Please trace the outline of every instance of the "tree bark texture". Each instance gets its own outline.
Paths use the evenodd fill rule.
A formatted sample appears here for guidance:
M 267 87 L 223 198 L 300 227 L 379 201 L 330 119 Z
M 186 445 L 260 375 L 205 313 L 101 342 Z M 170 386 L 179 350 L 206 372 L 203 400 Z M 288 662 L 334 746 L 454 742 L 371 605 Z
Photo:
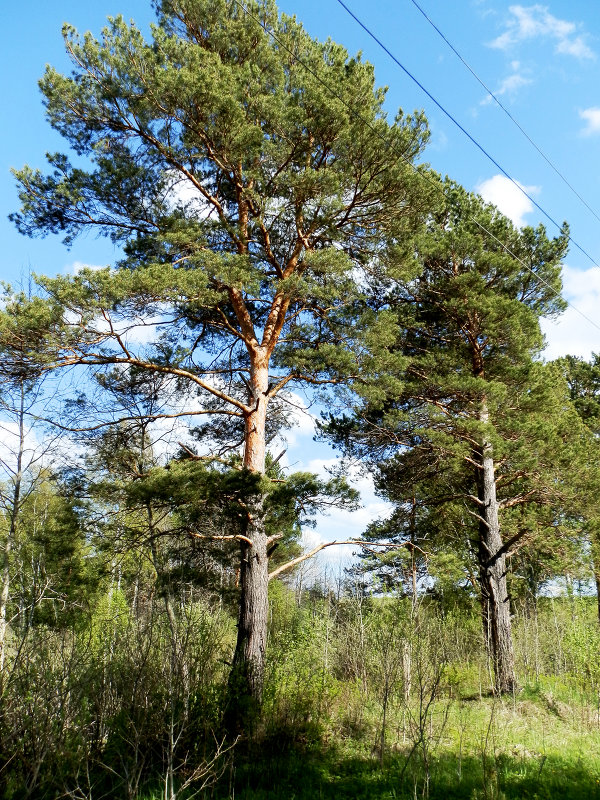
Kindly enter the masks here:
M 514 667 L 514 656 L 510 610 L 506 576 L 506 557 L 502 549 L 502 541 L 499 522 L 495 469 L 491 445 L 485 441 L 478 453 L 479 467 L 478 471 L 479 527 L 479 547 L 478 552 L 484 634 L 488 651 L 493 664 L 496 691 L 500 693 L 513 693 L 517 686 Z M 480 422 L 488 423 L 487 407 L 484 401 L 480 414 Z
M 10 566 L 11 552 L 14 534 L 13 527 L 13 523 L 11 518 L 10 531 L 5 544 L 2 556 L 2 560 L 0 598 L 0 676 L 4 669 L 7 630 L 8 626 L 7 619 L 7 610 L 9 598 L 10 582 Z
M 262 518 L 262 498 L 257 498 L 250 511 L 254 519 L 249 522 L 247 531 L 253 545 L 241 541 L 240 601 L 237 639 L 233 665 L 233 677 L 235 681 L 237 694 L 246 695 L 260 705 L 262 697 L 264 678 L 268 613 L 268 572 L 267 539 Z
M 247 500 L 246 540 L 240 540 L 240 598 L 237 639 L 230 681 L 231 702 L 241 706 L 233 715 L 238 721 L 248 713 L 247 703 L 257 706 L 261 704 L 264 680 L 268 614 L 268 547 L 264 516 L 264 496 L 259 492 Z M 265 469 L 266 440 L 265 431 L 268 400 L 268 363 L 266 358 L 256 358 L 251 366 L 250 385 L 251 394 L 250 401 L 251 410 L 245 417 L 245 438 L 244 467 L 251 472 L 263 474 Z

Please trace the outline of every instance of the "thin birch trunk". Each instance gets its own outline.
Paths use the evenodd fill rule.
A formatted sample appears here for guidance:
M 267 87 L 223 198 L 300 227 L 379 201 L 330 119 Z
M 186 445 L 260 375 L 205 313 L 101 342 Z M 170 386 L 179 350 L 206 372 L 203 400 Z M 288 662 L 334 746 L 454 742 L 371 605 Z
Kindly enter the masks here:
M 6 655 L 6 641 L 8 624 L 7 619 L 7 611 L 10 593 L 10 569 L 11 555 L 16 536 L 18 519 L 20 510 L 22 482 L 23 476 L 23 465 L 25 434 L 24 421 L 25 395 L 24 388 L 21 384 L 20 391 L 19 424 L 19 436 L 16 467 L 14 478 L 9 518 L 9 529 L 2 557 L 1 583 L 0 590 L 0 674 L 3 674 Z

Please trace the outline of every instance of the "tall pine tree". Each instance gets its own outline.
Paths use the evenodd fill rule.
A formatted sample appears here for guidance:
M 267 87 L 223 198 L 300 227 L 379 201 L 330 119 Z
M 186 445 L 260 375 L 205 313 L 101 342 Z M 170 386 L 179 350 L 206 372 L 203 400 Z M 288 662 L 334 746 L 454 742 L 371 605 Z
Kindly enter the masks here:
M 413 163 L 428 136 L 423 116 L 397 116 L 391 124 L 383 111 L 384 92 L 374 87 L 373 68 L 332 42 L 315 42 L 293 18 L 280 16 L 272 1 L 248 2 L 245 8 L 235 0 L 164 0 L 158 3 L 158 22 L 148 43 L 137 28 L 120 18 L 112 19 L 98 41 L 89 33 L 82 39 L 67 25 L 64 34 L 74 73 L 65 77 L 49 67 L 40 84 L 51 124 L 88 166 L 73 165 L 65 154 L 49 155 L 48 174 L 26 167 L 16 173 L 21 189 L 22 211 L 12 217 L 21 231 L 29 235 L 64 233 L 67 243 L 86 230 L 106 235 L 123 247 L 125 256 L 116 270 L 84 271 L 73 278 L 44 279 L 49 305 L 40 311 L 44 324 L 31 313 L 32 350 L 43 345 L 52 351 L 45 366 L 89 365 L 95 370 L 118 364 L 157 372 L 178 383 L 190 397 L 197 392 L 203 412 L 215 413 L 234 430 L 242 422 L 243 465 L 249 473 L 263 476 L 266 456 L 266 416 L 275 396 L 297 383 L 320 384 L 360 370 L 360 348 L 347 340 L 358 294 L 355 268 L 370 266 L 379 253 L 382 236 L 401 239 L 430 202 Z M 233 667 L 242 691 L 259 700 L 264 682 L 269 539 L 265 527 L 265 489 L 260 479 L 246 500 L 244 531 L 240 536 L 240 626 Z M 160 325 L 152 346 L 141 345 L 131 327 L 152 321 Z M 192 398 L 182 411 L 200 414 L 198 398 Z

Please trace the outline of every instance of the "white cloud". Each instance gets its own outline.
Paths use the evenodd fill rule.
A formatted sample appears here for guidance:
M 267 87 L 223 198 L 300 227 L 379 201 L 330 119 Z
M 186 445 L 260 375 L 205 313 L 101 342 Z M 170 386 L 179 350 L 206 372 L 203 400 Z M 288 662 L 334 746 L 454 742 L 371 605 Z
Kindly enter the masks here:
M 9 495 L 14 481 L 20 447 L 22 444 L 21 457 L 21 467 L 26 476 L 25 483 L 35 479 L 44 468 L 48 467 L 54 471 L 65 465 L 73 466 L 82 450 L 78 444 L 62 436 L 60 432 L 37 428 L 31 417 L 25 424 L 22 442 L 18 414 L 13 411 L 0 414 L 0 481 Z M 42 404 L 41 408 L 34 400 L 25 413 L 33 415 L 41 410 L 43 414 L 47 409 L 46 399 L 40 397 Z M 56 382 L 52 388 L 60 390 L 60 382 Z
M 369 524 L 386 516 L 390 512 L 391 506 L 382 500 L 365 503 L 363 497 L 363 506 L 357 510 L 352 511 L 340 509 L 334 509 L 325 517 L 320 520 L 316 529 L 320 534 L 324 541 L 343 540 L 358 538 L 362 534 Z
M 374 521 L 388 516 L 392 507 L 383 501 L 374 499 L 368 503 L 363 495 L 363 507 L 355 511 L 347 511 L 339 509 L 332 509 L 328 515 L 319 517 L 316 528 L 303 530 L 302 543 L 306 551 L 322 543 L 336 541 L 345 541 L 359 538 L 369 524 Z M 323 575 L 328 574 L 334 577 L 356 561 L 356 555 L 361 549 L 354 545 L 340 545 L 326 548 L 313 559 L 314 564 L 311 572 Z
M 542 328 L 548 343 L 544 355 L 547 361 L 570 353 L 588 359 L 593 352 L 600 352 L 600 268 L 595 267 L 582 271 L 566 266 L 563 271 L 564 295 L 578 310 L 570 306 L 557 321 L 542 319 Z M 308 550 L 324 542 L 357 538 L 372 521 L 389 516 L 391 506 L 375 495 L 372 478 L 356 469 L 350 469 L 348 475 L 352 484 L 361 491 L 362 507 L 356 511 L 332 510 L 330 514 L 319 518 L 315 529 L 308 529 L 303 532 L 302 544 Z M 306 563 L 303 583 L 324 576 L 334 579 L 357 558 L 352 556 L 355 549 L 351 546 L 325 548 L 315 559 Z M 307 469 L 323 476 L 328 476 L 327 470 L 339 463 L 334 456 L 310 459 L 306 464 Z M 577 312 L 582 311 L 592 322 L 585 319 Z
M 169 170 L 166 174 L 166 188 L 165 199 L 167 206 L 171 209 L 181 208 L 202 220 L 207 219 L 215 210 L 213 206 L 209 203 L 193 182 L 181 173 L 176 170 Z
M 76 261 L 71 264 L 65 266 L 63 272 L 68 275 L 76 275 L 85 269 L 95 271 L 105 269 L 108 265 L 99 265 L 91 264 L 79 261 Z
M 496 205 L 499 210 L 513 221 L 518 228 L 526 224 L 524 217 L 534 209 L 533 204 L 518 187 L 530 195 L 536 194 L 541 190 L 537 186 L 525 186 L 518 182 L 514 183 L 504 176 L 498 174 L 476 186 L 476 190 L 486 202 Z
M 570 55 L 579 59 L 595 59 L 595 53 L 586 43 L 584 34 L 576 33 L 579 27 L 576 23 L 560 19 L 550 14 L 547 7 L 539 4 L 529 6 L 514 5 L 509 7 L 511 17 L 507 23 L 507 27 L 504 33 L 491 42 L 490 46 L 499 49 L 507 49 L 518 43 L 532 39 L 549 39 L 555 41 L 555 52 L 566 55 Z
M 376 496 L 374 484 L 372 475 L 358 466 L 350 466 L 346 472 L 346 476 L 351 486 L 360 492 L 361 500 L 361 507 L 355 510 L 332 509 L 328 515 L 320 519 L 316 529 L 321 541 L 343 540 L 359 537 L 369 524 L 373 521 L 389 514 L 392 507 L 389 503 Z M 329 477 L 331 469 L 335 469 L 339 464 L 339 460 L 335 457 L 311 459 L 307 466 L 307 470 L 323 477 Z
M 521 87 L 532 83 L 531 79 L 526 78 L 518 73 L 513 73 L 504 79 L 495 93 L 498 96 L 513 93 Z
M 600 133 L 600 107 L 591 107 L 579 112 L 579 117 L 586 121 L 587 125 L 582 131 L 582 135 L 587 136 Z
M 290 416 L 291 426 L 290 430 L 285 430 L 281 435 L 277 437 L 277 443 L 276 447 L 270 449 L 276 449 L 281 445 L 285 445 L 290 448 L 299 447 L 299 439 L 309 437 L 312 439 L 316 432 L 316 416 L 310 412 L 308 406 L 302 397 L 296 393 L 292 392 L 282 392 L 280 398 L 285 401 L 285 407 Z
M 352 486 L 358 490 L 365 501 L 372 502 L 375 497 L 375 490 L 372 475 L 364 470 L 361 466 L 355 465 L 350 465 L 346 470 L 346 477 Z M 324 478 L 330 477 L 331 470 L 335 470 L 339 464 L 339 460 L 336 456 L 327 458 L 315 458 L 309 461 L 306 469 Z
M 351 466 L 346 472 L 349 483 L 361 493 L 361 507 L 354 510 L 332 508 L 316 517 L 316 528 L 308 527 L 304 528 L 302 534 L 302 546 L 306 552 L 323 543 L 358 539 L 371 522 L 389 515 L 392 506 L 376 496 L 372 477 L 356 466 Z M 354 554 L 360 550 L 356 545 L 340 545 L 326 548 L 302 565 L 302 584 L 310 583 L 318 579 L 335 580 L 340 577 L 344 577 L 343 570 L 357 560 Z M 323 453 L 322 457 L 316 457 L 293 463 L 293 469 L 304 469 L 326 479 L 330 477 L 330 471 L 339 466 L 339 459 L 322 443 L 317 448 Z M 290 449 L 291 456 L 302 455 L 302 446 Z
M 172 315 L 172 307 L 165 303 L 156 303 L 151 312 L 134 315 L 130 314 L 124 317 L 117 312 L 110 314 L 110 320 L 100 315 L 92 321 L 91 327 L 99 333 L 108 333 L 113 328 L 114 332 L 122 338 L 127 346 L 146 345 L 156 340 L 160 332 L 160 325 L 170 323 Z M 76 261 L 64 267 L 63 272 L 68 275 L 77 275 L 84 270 L 97 271 L 107 269 L 108 265 L 99 265 Z M 68 323 L 77 324 L 80 316 L 74 312 L 67 311 L 64 318 Z
M 556 48 L 556 52 L 567 55 L 571 55 L 579 59 L 595 59 L 595 54 L 585 42 L 582 36 L 578 36 L 574 39 L 564 39 L 558 42 Z
M 598 312 L 600 305 L 600 267 L 595 267 L 585 270 L 579 270 L 564 266 L 563 273 L 564 296 L 572 304 L 556 321 L 542 319 L 542 328 L 547 340 L 547 346 L 544 355 L 546 359 L 551 360 L 569 354 L 589 359 L 593 352 L 600 352 L 600 316 Z
M 443 131 L 439 125 L 433 129 L 433 134 L 432 138 L 428 144 L 429 148 L 436 151 L 446 151 L 448 144 L 448 138 L 447 134 Z
M 20 438 L 20 432 L 18 422 L 0 417 L 0 480 L 11 479 L 11 472 L 16 468 Z M 35 455 L 41 447 L 35 432 L 30 427 L 25 431 L 23 445 L 23 458 L 24 468 L 26 471 L 35 459 Z
M 507 76 L 494 91 L 494 96 L 499 97 L 505 95 L 514 95 L 516 91 L 524 86 L 532 83 L 531 79 L 524 76 L 520 71 L 520 67 L 519 62 L 513 62 L 511 66 L 513 70 L 512 74 Z M 489 94 L 481 101 L 481 105 L 486 105 L 492 102 L 492 98 Z

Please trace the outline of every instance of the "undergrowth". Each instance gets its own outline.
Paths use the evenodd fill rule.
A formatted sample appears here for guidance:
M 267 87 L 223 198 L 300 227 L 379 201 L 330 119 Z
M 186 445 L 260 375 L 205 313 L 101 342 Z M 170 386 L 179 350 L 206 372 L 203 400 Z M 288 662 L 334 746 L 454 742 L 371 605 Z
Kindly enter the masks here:
M 395 715 L 392 724 L 394 735 L 388 752 L 383 755 L 377 750 L 375 717 L 358 732 L 336 727 L 334 718 L 320 736 L 292 742 L 290 736 L 279 739 L 275 737 L 241 746 L 224 781 L 209 795 L 216 800 L 311 800 L 315 798 L 359 800 L 410 800 L 417 798 L 449 800 L 593 800 L 600 797 L 600 725 L 583 706 L 558 706 L 549 681 L 545 688 L 528 686 L 514 699 L 487 698 L 449 701 L 440 697 L 432 710 L 432 723 L 424 735 L 431 737 L 429 751 L 425 760 L 422 743 L 411 741 L 402 725 L 402 713 Z M 441 737 L 437 735 L 441 720 L 445 720 Z

